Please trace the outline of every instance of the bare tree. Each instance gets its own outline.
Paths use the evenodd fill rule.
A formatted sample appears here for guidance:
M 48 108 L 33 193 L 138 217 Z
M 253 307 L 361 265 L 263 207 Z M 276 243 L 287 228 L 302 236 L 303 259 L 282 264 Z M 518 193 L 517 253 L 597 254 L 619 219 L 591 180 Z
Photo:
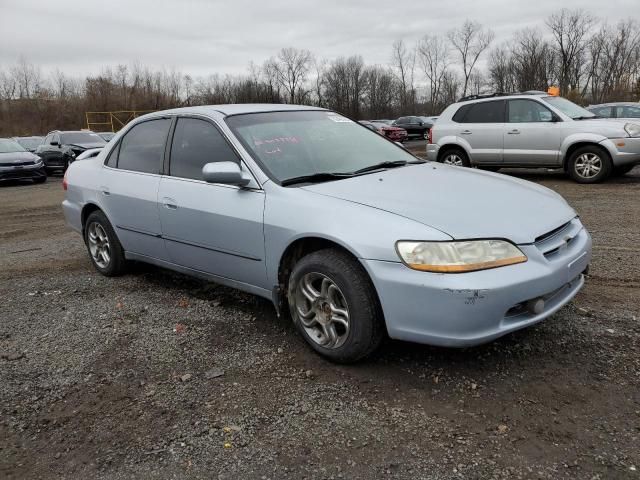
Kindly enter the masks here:
M 477 22 L 466 20 L 462 26 L 449 32 L 448 37 L 454 48 L 459 55 L 464 76 L 463 92 L 463 96 L 467 94 L 470 79 L 477 62 L 481 55 L 489 46 L 493 40 L 495 34 L 490 30 L 486 30 Z
M 559 59 L 558 70 L 558 76 L 561 94 L 568 94 L 571 90 L 579 88 L 584 66 L 584 57 L 589 44 L 589 35 L 596 20 L 589 14 L 582 10 L 573 10 L 563 9 L 547 18 L 546 23 L 552 34 Z
M 416 58 L 416 53 L 415 49 L 408 49 L 403 40 L 396 40 L 392 46 L 392 64 L 397 70 L 401 88 L 400 93 L 400 99 L 402 108 L 406 113 L 409 111 L 414 114 L 416 93 L 414 81 Z
M 305 93 L 302 89 L 310 69 L 313 57 L 310 51 L 293 48 L 283 48 L 279 53 L 276 58 L 270 60 L 269 64 L 272 69 L 277 81 L 287 94 L 289 103 L 294 103 L 300 98 L 304 97 Z
M 423 69 L 424 74 L 429 83 L 428 91 L 430 108 L 434 109 L 438 103 L 441 103 L 441 94 L 443 79 L 447 71 L 450 62 L 449 47 L 444 38 L 434 35 L 425 35 L 420 42 L 418 48 L 418 53 Z

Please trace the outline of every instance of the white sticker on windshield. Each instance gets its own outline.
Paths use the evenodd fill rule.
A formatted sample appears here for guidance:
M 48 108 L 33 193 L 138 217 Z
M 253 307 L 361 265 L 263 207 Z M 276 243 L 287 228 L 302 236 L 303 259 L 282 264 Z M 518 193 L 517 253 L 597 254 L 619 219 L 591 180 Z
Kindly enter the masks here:
M 337 123 L 353 123 L 353 121 L 347 118 L 342 116 L 335 113 L 330 113 L 327 115 L 329 119 Z

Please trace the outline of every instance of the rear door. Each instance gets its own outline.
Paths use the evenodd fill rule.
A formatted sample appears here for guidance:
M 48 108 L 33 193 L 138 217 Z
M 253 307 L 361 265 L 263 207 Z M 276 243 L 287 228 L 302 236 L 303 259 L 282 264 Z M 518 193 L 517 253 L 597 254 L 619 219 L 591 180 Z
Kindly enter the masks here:
M 246 188 L 229 185 L 206 183 L 202 178 L 202 167 L 209 162 L 233 161 L 245 168 L 239 156 L 214 123 L 207 119 L 196 117 L 179 117 L 176 122 L 171 145 L 168 175 L 162 176 L 159 193 L 159 206 L 162 231 L 171 262 L 175 264 L 247 284 L 267 289 L 263 231 L 264 193 L 255 181 Z
M 102 183 L 99 187 L 102 202 L 123 246 L 126 251 L 166 261 L 167 256 L 163 240 L 161 236 L 160 220 L 158 212 L 158 190 L 169 130 L 172 122 L 171 118 L 156 118 L 136 124 L 125 134 L 109 156 L 103 172 Z
M 467 105 L 460 118 L 457 113 L 452 120 L 460 123 L 457 129 L 457 135 L 463 144 L 467 144 L 468 153 L 473 164 L 488 164 L 495 165 L 503 163 L 503 137 L 505 106 L 505 100 L 490 100 Z
M 555 116 L 547 107 L 537 101 L 529 99 L 514 99 L 507 102 L 507 122 L 504 128 L 504 164 L 518 165 L 555 166 L 559 164 L 560 158 L 560 130 L 558 122 L 554 120 Z

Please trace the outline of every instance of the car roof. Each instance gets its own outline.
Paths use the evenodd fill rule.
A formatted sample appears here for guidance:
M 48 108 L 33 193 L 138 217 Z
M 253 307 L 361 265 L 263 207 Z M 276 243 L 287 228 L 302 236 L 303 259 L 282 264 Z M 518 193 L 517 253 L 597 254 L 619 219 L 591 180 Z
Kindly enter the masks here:
M 611 102 L 607 103 L 590 105 L 586 108 L 606 107 L 607 106 L 633 106 L 640 107 L 640 102 Z
M 150 116 L 166 114 L 200 114 L 209 115 L 213 113 L 219 113 L 226 116 L 253 113 L 281 112 L 282 111 L 326 111 L 326 109 L 317 107 L 289 104 L 224 104 L 220 105 L 209 105 L 177 108 L 173 109 L 160 111 L 145 115 Z

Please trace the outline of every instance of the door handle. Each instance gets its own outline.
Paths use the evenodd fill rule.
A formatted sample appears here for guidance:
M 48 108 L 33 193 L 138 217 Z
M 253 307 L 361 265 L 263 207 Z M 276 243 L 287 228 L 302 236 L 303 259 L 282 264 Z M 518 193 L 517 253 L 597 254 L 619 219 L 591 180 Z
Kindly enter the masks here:
M 520 134 L 520 131 L 517 129 L 516 129 L 509 131 L 508 134 Z
M 177 206 L 177 202 L 173 199 L 168 197 L 164 197 L 162 200 L 164 207 L 172 210 L 176 210 L 178 208 Z
M 100 189 L 101 190 L 103 195 L 108 196 L 110 195 L 110 193 L 109 189 L 105 186 L 101 186 Z
M 469 130 L 465 130 L 461 132 L 461 135 L 470 135 L 473 133 Z

